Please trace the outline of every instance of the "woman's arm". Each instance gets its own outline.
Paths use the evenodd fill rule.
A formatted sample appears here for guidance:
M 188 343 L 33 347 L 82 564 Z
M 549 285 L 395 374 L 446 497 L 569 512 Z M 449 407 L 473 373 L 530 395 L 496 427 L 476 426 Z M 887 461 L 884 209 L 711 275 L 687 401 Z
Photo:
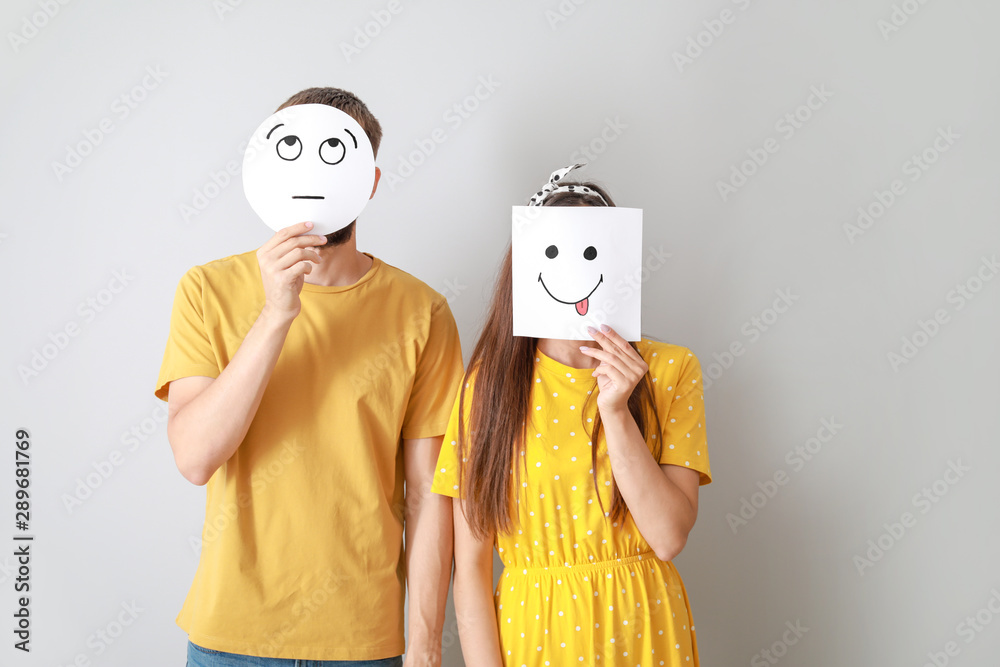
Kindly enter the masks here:
M 699 487 L 699 473 L 695 470 L 675 465 L 656 463 L 633 418 L 627 407 L 623 411 L 601 412 L 613 475 L 639 531 L 661 560 L 670 561 L 682 551 L 696 519 Z
M 502 667 L 502 663 L 496 613 L 493 600 L 493 538 L 479 540 L 472 534 L 463 511 L 464 502 L 456 499 L 453 503 L 455 568 L 453 590 L 456 615 L 465 664 L 480 667 Z
M 671 560 L 682 551 L 697 517 L 699 474 L 696 470 L 668 464 L 661 465 L 653 457 L 627 405 L 628 396 L 648 370 L 648 365 L 629 343 L 608 327 L 605 331 L 589 330 L 602 349 L 581 347 L 582 352 L 603 362 L 594 371 L 599 386 L 598 403 L 613 474 L 618 487 L 640 532 L 661 560 Z

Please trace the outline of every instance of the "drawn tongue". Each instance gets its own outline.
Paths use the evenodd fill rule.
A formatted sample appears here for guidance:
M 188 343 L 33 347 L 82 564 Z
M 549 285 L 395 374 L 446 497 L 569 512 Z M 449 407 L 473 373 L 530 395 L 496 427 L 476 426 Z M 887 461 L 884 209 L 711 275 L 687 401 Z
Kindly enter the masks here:
M 589 302 L 587 298 L 586 298 L 574 304 L 578 313 L 578 314 L 582 316 L 586 314 L 588 310 Z

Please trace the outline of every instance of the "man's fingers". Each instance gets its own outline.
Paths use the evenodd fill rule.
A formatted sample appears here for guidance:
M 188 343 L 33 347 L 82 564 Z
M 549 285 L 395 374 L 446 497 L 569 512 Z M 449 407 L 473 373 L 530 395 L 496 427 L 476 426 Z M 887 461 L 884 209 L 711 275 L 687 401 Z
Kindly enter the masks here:
M 310 273 L 313 267 L 312 263 L 306 262 L 302 262 L 297 265 L 292 267 L 289 271 L 290 275 L 296 278 L 302 275 Z
M 312 248 L 304 247 L 290 249 L 290 251 L 276 259 L 272 265 L 272 268 L 279 271 L 284 270 L 298 263 L 305 261 L 305 263 L 321 261 L 320 256 L 318 251 Z
M 310 229 L 308 221 L 304 221 L 283 228 L 279 230 L 266 242 L 260 248 L 265 252 L 276 246 L 285 240 L 302 234 Z
M 322 245 L 326 243 L 326 237 L 314 235 L 305 235 L 291 238 L 283 241 L 267 253 L 267 257 L 271 262 L 279 259 L 298 248 L 305 248 Z

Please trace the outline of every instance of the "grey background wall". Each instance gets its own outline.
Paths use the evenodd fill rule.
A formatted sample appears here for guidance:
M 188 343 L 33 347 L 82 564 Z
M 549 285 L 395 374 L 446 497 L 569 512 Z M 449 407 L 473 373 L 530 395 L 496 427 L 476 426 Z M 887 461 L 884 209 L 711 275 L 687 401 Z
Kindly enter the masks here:
M 238 175 L 226 174 L 253 128 L 291 93 L 312 85 L 337 85 L 359 93 L 383 123 L 382 186 L 359 222 L 359 245 L 449 295 L 467 355 L 476 337 L 493 272 L 509 238 L 509 205 L 524 202 L 553 169 L 582 158 L 620 204 L 644 208 L 646 255 L 669 255 L 644 281 L 643 331 L 692 348 L 704 364 L 713 484 L 702 488 L 699 521 L 676 563 L 688 587 L 705 665 L 924 665 L 995 666 L 1000 647 L 1000 535 L 998 531 L 998 233 L 1000 6 L 988 0 L 614 3 L 601 1 L 330 3 L 207 0 L 176 2 L 9 0 L 3 4 L 0 261 L 3 318 L 2 417 L 0 607 L 3 665 L 177 665 L 183 662 L 185 635 L 173 623 L 196 567 L 205 493 L 177 473 L 166 438 L 163 405 L 152 396 L 177 281 L 189 266 L 259 246 L 271 235 L 245 202 Z M 32 653 L 13 650 L 15 440 L 20 427 L 32 434 Z M 448 614 L 445 665 L 462 665 L 454 616 Z

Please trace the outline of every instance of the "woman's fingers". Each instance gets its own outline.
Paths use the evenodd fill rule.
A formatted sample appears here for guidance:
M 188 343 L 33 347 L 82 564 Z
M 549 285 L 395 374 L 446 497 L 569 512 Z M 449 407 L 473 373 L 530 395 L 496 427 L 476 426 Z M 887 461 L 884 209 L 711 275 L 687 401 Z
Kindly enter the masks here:
M 613 366 L 623 377 L 630 378 L 635 375 L 635 371 L 618 355 L 604 350 L 581 345 L 580 349 L 583 354 L 600 360 L 603 364 Z
M 610 340 L 627 356 L 640 365 L 645 363 L 645 362 L 634 347 L 612 328 L 606 325 L 602 325 L 602 331 L 606 337 Z
M 613 365 L 605 363 L 595 368 L 592 374 L 593 377 L 604 375 L 616 385 L 624 396 L 627 396 L 635 383 L 630 381 L 629 378 Z
M 640 376 L 648 370 L 648 366 L 629 343 L 618 334 L 612 328 L 602 325 L 602 330 L 606 327 L 607 331 L 600 331 L 592 327 L 588 327 L 588 332 L 601 346 L 605 350 L 621 358 L 627 366 Z

